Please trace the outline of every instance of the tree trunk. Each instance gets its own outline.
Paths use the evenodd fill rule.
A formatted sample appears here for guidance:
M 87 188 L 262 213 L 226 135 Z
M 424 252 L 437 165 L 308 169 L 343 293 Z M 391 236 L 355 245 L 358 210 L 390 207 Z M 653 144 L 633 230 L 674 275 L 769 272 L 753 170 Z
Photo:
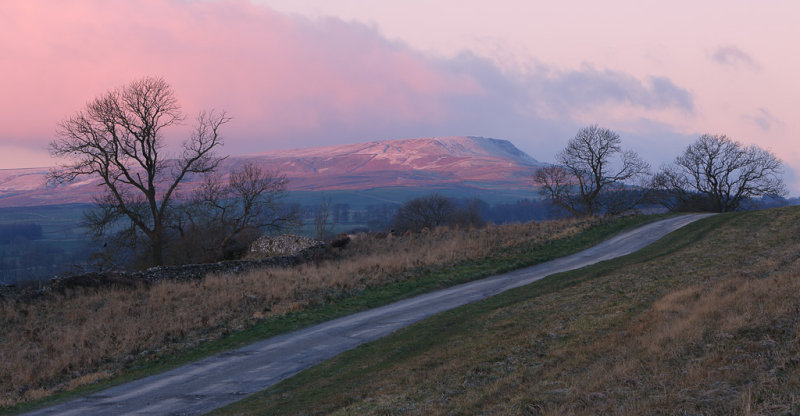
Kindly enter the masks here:
M 151 246 L 153 265 L 156 266 L 164 266 L 163 245 L 164 247 L 161 229 L 157 229 L 151 241 Z

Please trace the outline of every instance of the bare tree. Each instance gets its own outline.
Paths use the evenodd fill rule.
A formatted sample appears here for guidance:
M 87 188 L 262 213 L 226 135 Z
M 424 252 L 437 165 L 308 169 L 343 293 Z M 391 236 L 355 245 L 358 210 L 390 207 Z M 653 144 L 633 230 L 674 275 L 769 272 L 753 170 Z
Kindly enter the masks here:
M 336 224 L 336 222 L 331 223 L 329 219 L 331 215 L 331 200 L 323 195 L 321 201 L 314 214 L 314 229 L 316 238 L 320 240 L 325 240 L 328 235 Z
M 541 194 L 551 199 L 554 204 L 565 209 L 575 216 L 594 215 L 602 211 L 608 213 L 618 213 L 632 208 L 639 203 L 639 198 L 626 191 L 626 182 L 635 181 L 647 175 L 649 171 L 649 164 L 642 160 L 635 151 L 622 151 L 619 135 L 613 131 L 593 125 L 581 129 L 568 143 L 567 147 L 557 155 L 558 165 L 540 168 L 534 173 L 533 180 L 540 189 Z
M 184 118 L 172 88 L 163 78 L 147 77 L 106 93 L 87 104 L 86 108 L 60 123 L 56 139 L 49 145 L 52 156 L 65 158 L 67 162 L 49 173 L 50 183 L 68 183 L 82 176 L 100 177 L 106 194 L 98 200 L 99 209 L 86 217 L 97 231 L 105 231 L 109 225 L 123 218 L 130 221 L 131 229 L 144 235 L 147 240 L 152 264 L 164 265 L 164 250 L 166 243 L 168 221 L 172 215 L 173 201 L 180 185 L 189 175 L 210 173 L 215 170 L 222 159 L 214 154 L 214 150 L 222 144 L 219 129 L 231 119 L 224 113 L 204 112 L 199 115 L 190 137 L 184 142 L 181 155 L 168 159 L 164 154 L 165 143 L 162 130 L 180 123 Z
M 454 226 L 467 228 L 471 227 L 476 228 L 482 228 L 486 226 L 486 222 L 485 218 L 488 212 L 489 206 L 486 202 L 476 198 L 470 198 L 459 201 L 453 201 L 456 207 L 451 219 L 450 222 Z
M 653 179 L 653 188 L 664 194 L 663 201 L 664 205 L 673 210 L 706 210 L 720 212 L 734 211 L 741 208 L 742 202 L 761 196 L 783 196 L 786 192 L 785 186 L 782 180 L 782 163 L 773 154 L 754 145 L 747 147 L 723 135 L 711 135 L 705 134 L 692 144 L 669 166 L 665 166 Z
M 179 212 L 171 226 L 178 234 L 180 252 L 174 256 L 188 262 L 215 261 L 230 257 L 245 249 L 250 242 L 265 232 L 277 231 L 294 224 L 299 220 L 297 211 L 284 207 L 281 201 L 287 194 L 288 179 L 277 172 L 265 171 L 253 163 L 246 163 L 239 167 L 232 169 L 226 182 L 218 175 L 207 175 L 201 188 L 197 189 L 189 202 L 181 205 Z
M 401 206 L 396 213 L 393 222 L 394 227 L 398 230 L 402 231 L 406 230 L 419 231 L 424 228 L 432 229 L 438 226 L 446 225 L 450 225 L 453 219 L 456 211 L 456 206 L 452 200 L 439 194 L 434 193 L 429 195 L 418 197 L 408 201 Z
M 578 216 L 580 212 L 580 207 L 576 205 L 578 201 L 574 195 L 574 180 L 571 180 L 568 171 L 563 167 L 554 165 L 550 165 L 536 169 L 533 176 L 534 183 L 539 187 L 539 193 L 544 196 L 550 199 L 554 206 L 568 210 L 572 215 Z

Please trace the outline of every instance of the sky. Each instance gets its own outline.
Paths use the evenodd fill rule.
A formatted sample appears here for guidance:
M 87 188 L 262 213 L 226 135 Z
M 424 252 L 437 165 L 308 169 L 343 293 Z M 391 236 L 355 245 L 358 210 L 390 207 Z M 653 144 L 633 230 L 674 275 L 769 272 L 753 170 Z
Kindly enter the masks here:
M 144 76 L 162 76 L 172 85 L 187 117 L 186 125 L 169 132 L 168 141 L 177 145 L 187 132 L 193 116 L 203 110 L 225 110 L 233 119 L 224 129 L 224 153 L 236 155 L 274 150 L 402 138 L 469 135 L 507 139 L 539 161 L 551 162 L 579 128 L 593 123 L 619 132 L 623 146 L 636 151 L 656 168 L 669 162 L 702 133 L 725 134 L 738 141 L 770 150 L 785 163 L 785 179 L 792 195 L 800 194 L 800 122 L 796 100 L 800 95 L 800 1 L 689 1 L 611 0 L 605 1 L 335 0 L 0 0 L 0 169 L 54 165 L 46 146 L 54 138 L 58 123 L 83 108 L 92 98 Z

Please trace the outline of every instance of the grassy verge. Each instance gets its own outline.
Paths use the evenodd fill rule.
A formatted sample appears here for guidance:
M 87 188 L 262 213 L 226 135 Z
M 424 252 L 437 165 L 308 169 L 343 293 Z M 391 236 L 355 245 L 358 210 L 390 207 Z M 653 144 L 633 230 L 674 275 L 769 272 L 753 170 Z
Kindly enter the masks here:
M 285 414 L 625 414 L 797 414 L 800 410 L 800 304 L 800 209 L 794 208 L 721 215 L 695 222 L 633 255 L 550 277 L 500 295 L 441 314 L 340 355 L 245 400 L 213 413 L 218 415 Z
M 117 384 L 160 372 L 220 352 L 273 336 L 426 292 L 495 274 L 535 264 L 573 253 L 593 245 L 619 232 L 661 218 L 653 216 L 638 216 L 597 223 L 580 232 L 564 237 L 529 243 L 518 244 L 479 259 L 467 259 L 443 266 L 420 266 L 415 270 L 402 272 L 412 277 L 344 292 L 332 297 L 310 303 L 300 310 L 266 317 L 258 320 L 256 324 L 240 330 L 223 328 L 223 336 L 207 342 L 198 342 L 193 345 L 158 355 L 155 359 L 149 358 L 135 359 L 111 377 L 80 386 L 64 389 L 43 398 L 4 409 L 2 414 L 16 413 L 100 390 Z M 132 296 L 123 292 L 122 296 Z

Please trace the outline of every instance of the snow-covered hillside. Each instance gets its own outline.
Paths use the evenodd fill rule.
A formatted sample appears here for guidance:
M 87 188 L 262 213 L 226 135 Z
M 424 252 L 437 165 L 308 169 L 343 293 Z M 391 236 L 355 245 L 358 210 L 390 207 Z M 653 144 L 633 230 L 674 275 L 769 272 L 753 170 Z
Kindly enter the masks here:
M 244 163 L 251 162 L 264 168 L 285 174 L 290 180 L 290 190 L 366 189 L 385 187 L 407 187 L 424 186 L 445 187 L 453 185 L 481 188 L 529 188 L 532 171 L 541 164 L 517 148 L 510 141 L 477 137 L 447 137 L 392 140 L 311 148 L 273 151 L 256 154 L 228 157 L 221 167 L 223 173 Z M 43 185 L 48 168 L 0 170 L 0 206 L 21 206 L 92 202 L 92 195 L 103 190 L 92 180 L 49 189 Z M 188 182 L 184 190 L 191 190 L 197 183 Z

